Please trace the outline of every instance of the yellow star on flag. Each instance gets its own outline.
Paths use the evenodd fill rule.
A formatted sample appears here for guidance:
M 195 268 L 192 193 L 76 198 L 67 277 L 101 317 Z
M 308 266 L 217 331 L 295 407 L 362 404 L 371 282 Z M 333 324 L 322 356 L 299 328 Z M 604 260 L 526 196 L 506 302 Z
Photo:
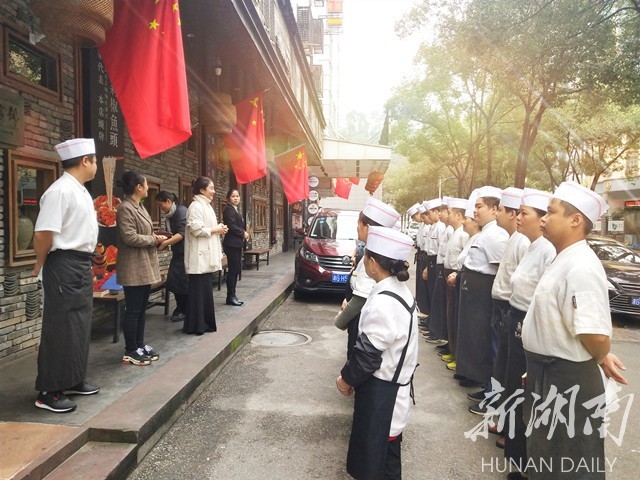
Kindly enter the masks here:
M 259 99 L 257 96 L 249 101 L 254 108 L 257 108 Z
M 252 126 L 256 126 L 257 125 L 257 121 L 256 120 L 252 120 L 251 123 Z
M 149 23 L 149 28 L 152 29 L 157 30 L 157 28 L 159 25 L 155 18 L 153 21 Z
M 298 151 L 296 155 L 297 160 L 295 166 L 293 167 L 297 170 L 301 170 L 305 168 L 306 166 L 306 161 L 302 152 L 303 151 Z
M 172 7 L 172 8 L 174 12 L 179 11 L 179 7 L 177 2 L 175 2 Z

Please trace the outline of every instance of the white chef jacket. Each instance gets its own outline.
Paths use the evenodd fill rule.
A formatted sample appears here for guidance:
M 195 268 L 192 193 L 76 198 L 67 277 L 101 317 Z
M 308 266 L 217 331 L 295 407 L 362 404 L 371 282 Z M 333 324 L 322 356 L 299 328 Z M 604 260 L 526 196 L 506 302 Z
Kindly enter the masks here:
M 448 224 L 444 230 L 443 230 L 439 240 L 438 250 L 436 262 L 438 264 L 443 264 L 447 249 L 447 245 L 454 231 L 453 227 Z
M 522 339 L 525 350 L 542 355 L 551 356 L 576 362 L 589 361 L 592 357 L 579 339 L 579 334 L 598 334 L 611 336 L 612 328 L 605 271 L 600 261 L 584 239 L 562 250 L 549 265 L 544 272 L 536 288 L 531 305 L 523 322 Z
M 458 261 L 459 256 L 468 240 L 469 236 L 464 230 L 462 225 L 456 228 L 449 239 L 444 260 L 444 269 L 459 270 L 461 266 Z
M 438 253 L 439 242 L 442 235 L 446 227 L 442 221 L 439 221 L 432 225 L 426 240 L 426 247 L 427 255 L 437 255 Z
M 541 236 L 530 244 L 524 256 L 511 276 L 510 281 L 512 293 L 509 302 L 512 307 L 523 312 L 527 311 L 533 298 L 534 291 L 542 275 L 548 264 L 552 261 L 556 254 L 555 247 L 545 238 Z
M 90 194 L 82 184 L 68 172 L 64 172 L 44 193 L 40 200 L 40 211 L 36 220 L 35 231 L 53 231 L 53 239 L 50 251 L 61 250 L 73 250 L 90 253 L 94 251 L 97 243 L 98 233 L 97 215 Z
M 350 285 L 354 294 L 364 298 L 368 297 L 372 289 L 376 284 L 375 280 L 374 280 L 367 275 L 364 265 L 364 259 L 361 259 L 350 276 Z
M 482 229 L 473 245 L 471 247 L 468 255 L 464 262 L 464 266 L 468 269 L 480 273 L 494 275 L 497 273 L 498 265 L 503 255 L 506 243 L 509 236 L 505 230 L 498 226 L 496 221 L 494 220 L 485 225 Z
M 461 270 L 468 255 L 471 247 L 473 246 L 478 237 L 479 233 L 477 233 L 470 237 L 469 237 L 458 257 L 457 263 L 458 265 L 458 270 Z
M 418 230 L 416 236 L 416 247 L 420 250 L 424 250 L 424 231 L 426 227 L 427 229 L 427 225 L 421 222 L 418 227 Z
M 408 347 L 403 366 L 398 379 L 398 383 L 403 384 L 409 383 L 417 365 L 418 357 L 418 338 L 417 309 L 414 309 L 412 316 L 394 297 L 378 294 L 383 291 L 390 291 L 399 295 L 411 307 L 414 302 L 414 297 L 404 282 L 399 282 L 396 277 L 391 276 L 382 280 L 376 284 L 361 311 L 359 327 L 359 334 L 365 334 L 373 346 L 383 352 L 381 367 L 372 374 L 382 380 L 389 381 L 393 378 L 403 350 L 408 340 Z M 400 386 L 396 399 L 389 436 L 399 435 L 404 429 L 407 423 L 412 404 L 410 396 L 410 385 Z M 411 330 L 411 338 L 408 339 L 410 321 L 413 323 Z
M 531 242 L 526 236 L 516 231 L 507 240 L 504 251 L 492 288 L 492 299 L 507 301 L 510 299 L 512 291 L 511 292 L 510 278 L 527 251 Z

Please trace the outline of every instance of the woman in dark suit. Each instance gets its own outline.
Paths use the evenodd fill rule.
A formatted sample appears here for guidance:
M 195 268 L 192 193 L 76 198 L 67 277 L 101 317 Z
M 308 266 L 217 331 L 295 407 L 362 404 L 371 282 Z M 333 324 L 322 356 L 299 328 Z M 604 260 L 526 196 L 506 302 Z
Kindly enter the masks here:
M 236 294 L 236 286 L 239 273 L 240 275 L 242 264 L 242 253 L 244 241 L 248 239 L 249 235 L 245 230 L 245 226 L 243 218 L 237 209 L 240 202 L 240 196 L 238 190 L 230 189 L 226 196 L 228 203 L 223 212 L 223 222 L 229 229 L 223 240 L 223 247 L 228 263 L 228 270 L 226 282 L 227 286 L 227 292 L 226 305 L 241 306 L 245 302 L 238 300 Z

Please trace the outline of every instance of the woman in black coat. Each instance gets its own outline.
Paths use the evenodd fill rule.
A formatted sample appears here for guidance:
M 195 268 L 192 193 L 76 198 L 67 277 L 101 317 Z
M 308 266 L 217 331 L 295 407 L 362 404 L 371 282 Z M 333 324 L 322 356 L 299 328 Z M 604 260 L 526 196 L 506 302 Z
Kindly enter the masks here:
M 158 250 L 163 250 L 171 246 L 172 256 L 168 272 L 166 284 L 166 288 L 174 294 L 176 301 L 176 308 L 173 313 L 171 319 L 174 322 L 183 322 L 185 318 L 188 301 L 188 277 L 185 270 L 184 255 L 184 241 L 186 222 L 187 208 L 179 203 L 175 194 L 165 191 L 160 191 L 156 197 L 156 201 L 165 216 L 167 225 L 167 229 L 171 232 L 172 236 L 161 243 Z
M 237 209 L 240 202 L 240 196 L 238 190 L 230 189 L 226 196 L 228 203 L 223 212 L 223 222 L 229 229 L 224 238 L 223 243 L 224 252 L 227 257 L 228 265 L 228 271 L 226 280 L 227 290 L 226 305 L 241 306 L 244 302 L 237 299 L 236 292 L 236 286 L 242 265 L 242 254 L 244 241 L 248 239 L 249 235 L 245 230 L 245 226 L 243 218 Z

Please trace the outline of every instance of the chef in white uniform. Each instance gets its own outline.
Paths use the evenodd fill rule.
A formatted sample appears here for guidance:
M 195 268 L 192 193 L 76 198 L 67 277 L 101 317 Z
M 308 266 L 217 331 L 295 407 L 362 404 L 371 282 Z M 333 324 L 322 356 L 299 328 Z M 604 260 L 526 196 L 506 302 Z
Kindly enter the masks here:
M 575 427 L 571 437 L 567 425 L 558 424 L 552 432 L 550 424 L 540 424 L 533 427 L 527 442 L 527 449 L 530 461 L 543 468 L 527 471 L 531 479 L 605 479 L 605 471 L 593 471 L 592 465 L 605 465 L 604 450 L 604 439 L 601 434 L 602 419 L 593 408 L 587 408 L 583 404 L 604 394 L 604 386 L 598 364 L 602 366 L 606 374 L 624 380 L 615 370 L 616 359 L 610 355 L 610 339 L 612 331 L 606 277 L 602 264 L 586 242 L 586 237 L 593 225 L 608 208 L 604 199 L 594 192 L 570 180 L 561 184 L 555 192 L 542 221 L 543 234 L 555 247 L 557 255 L 544 272 L 537 286 L 522 327 L 522 341 L 526 353 L 527 367 L 524 405 L 525 423 L 536 420 L 531 416 L 533 407 L 549 400 L 549 395 L 554 395 L 556 408 L 563 404 L 556 398 L 561 395 L 568 403 L 557 413 L 573 420 Z M 568 471 L 564 467 L 570 462 L 588 464 L 589 472 L 587 476 L 584 469 Z M 584 428 L 588 421 L 591 429 Z
M 352 356 L 344 366 L 337 380 L 337 387 L 343 395 L 351 395 L 355 391 L 354 414 L 347 461 L 347 471 L 353 478 L 372 480 L 387 478 L 401 479 L 400 445 L 412 405 L 411 384 L 418 358 L 417 314 L 414 297 L 404 282 L 409 278 L 407 261 L 410 257 L 413 245 L 411 238 L 393 229 L 373 226 L 369 228 L 364 259 L 367 274 L 377 282 L 362 309 L 357 342 Z

